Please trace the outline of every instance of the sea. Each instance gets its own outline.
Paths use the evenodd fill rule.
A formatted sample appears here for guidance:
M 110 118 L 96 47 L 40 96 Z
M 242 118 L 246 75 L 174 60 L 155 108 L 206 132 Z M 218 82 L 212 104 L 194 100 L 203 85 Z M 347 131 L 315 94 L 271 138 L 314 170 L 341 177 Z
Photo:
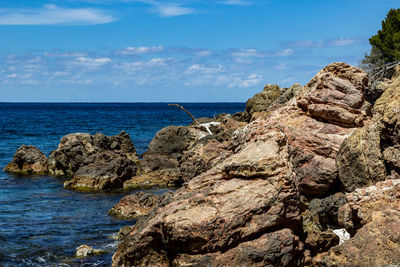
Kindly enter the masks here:
M 191 123 L 191 118 L 181 110 L 166 103 L 0 103 L 0 266 L 110 266 L 112 256 L 119 242 L 113 238 L 124 225 L 133 225 L 136 221 L 121 221 L 108 215 L 107 211 L 124 196 L 134 192 L 110 193 L 84 193 L 67 190 L 63 188 L 64 179 L 46 176 L 16 176 L 1 171 L 12 159 L 13 155 L 21 144 L 35 145 L 48 156 L 57 146 L 64 135 L 71 133 L 82 132 L 94 134 L 100 132 L 109 135 L 115 135 L 122 131 L 129 133 L 138 153 L 141 154 L 148 150 L 148 146 L 156 132 L 169 125 L 187 125 Z M 221 113 L 233 113 L 244 110 L 246 103 L 179 103 L 196 117 L 212 117 Z M 85 244 L 104 250 L 105 254 L 83 258 L 75 258 L 76 247 Z M 154 189 L 145 190 L 160 195 L 170 189 Z

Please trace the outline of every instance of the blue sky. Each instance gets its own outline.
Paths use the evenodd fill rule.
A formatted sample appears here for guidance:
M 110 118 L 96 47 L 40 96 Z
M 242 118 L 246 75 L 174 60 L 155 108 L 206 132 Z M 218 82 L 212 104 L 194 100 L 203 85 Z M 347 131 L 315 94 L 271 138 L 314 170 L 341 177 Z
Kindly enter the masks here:
M 0 0 L 0 102 L 182 102 L 187 101 L 204 102 L 242 102 L 261 90 L 266 83 L 275 83 L 287 87 L 296 82 L 305 84 L 323 67 L 331 62 L 342 61 L 357 66 L 369 48 L 368 38 L 376 33 L 390 8 L 400 8 L 399 0 L 338 0 L 334 1 L 316 0 L 217 0 L 213 1 L 195 0 L 26 0 Z

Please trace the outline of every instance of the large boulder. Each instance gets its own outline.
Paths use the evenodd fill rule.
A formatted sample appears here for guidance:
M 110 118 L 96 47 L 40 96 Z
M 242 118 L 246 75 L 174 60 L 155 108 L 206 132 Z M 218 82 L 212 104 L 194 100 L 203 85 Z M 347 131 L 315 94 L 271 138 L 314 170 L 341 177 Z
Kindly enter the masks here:
M 81 166 L 86 159 L 90 156 L 101 152 L 110 151 L 115 151 L 119 150 L 123 152 L 127 158 L 136 163 L 139 161 L 133 144 L 129 136 L 126 132 L 122 132 L 114 136 L 106 136 L 100 133 L 93 135 L 86 133 L 76 133 L 67 135 L 62 138 L 57 149 L 52 152 L 48 158 L 48 167 L 50 175 L 63 176 L 72 176 Z
M 5 172 L 26 175 L 30 174 L 43 175 L 47 174 L 47 159 L 44 153 L 34 146 L 28 145 L 23 145 L 19 147 L 14 155 L 12 160 L 4 169 Z
M 396 75 L 388 85 L 386 89 L 378 99 L 372 109 L 373 117 L 371 121 L 363 127 L 354 132 L 343 144 L 338 154 L 337 163 L 340 179 L 343 184 L 345 190 L 349 192 L 356 188 L 370 185 L 388 178 L 395 179 L 400 178 L 400 142 L 399 138 L 400 130 L 400 75 Z
M 337 122 L 341 119 L 332 120 L 332 123 L 313 116 L 297 105 L 296 96 L 284 105 L 272 111 L 266 119 L 260 118 L 237 130 L 232 136 L 232 149 L 229 155 L 219 161 L 208 170 L 191 179 L 173 194 L 159 202 L 149 215 L 137 223 L 129 235 L 124 238 L 113 257 L 113 266 L 122 266 L 167 265 L 171 263 L 178 265 L 237 265 L 248 266 L 252 265 L 291 266 L 297 265 L 303 256 L 303 244 L 298 238 L 303 235 L 301 216 L 302 208 L 301 197 L 320 197 L 328 194 L 337 187 L 338 179 L 335 159 L 341 143 L 356 129 Z M 355 74 L 347 79 L 354 87 L 358 86 L 359 69 L 341 64 L 332 65 Z M 350 90 L 346 93 L 354 93 L 358 95 L 358 91 Z M 334 237 L 327 247 L 334 245 Z
M 297 102 L 300 107 L 313 117 L 320 119 L 345 127 L 349 127 L 362 126 L 364 121 L 367 117 L 371 104 L 365 100 L 365 92 L 368 86 L 368 76 L 363 70 L 351 66 L 345 63 L 335 63 L 329 65 L 322 70 L 300 91 Z
M 135 163 L 126 157 L 124 153 L 120 151 L 105 151 L 91 155 L 83 162 L 78 170 L 74 174 L 72 178 L 64 183 L 65 188 L 83 191 L 91 191 L 114 190 L 123 188 L 123 183 L 135 175 L 137 167 Z
M 141 216 L 147 215 L 156 204 L 159 197 L 157 195 L 140 192 L 138 192 L 131 195 L 126 196 L 121 199 L 118 204 L 113 206 L 113 207 L 109 212 L 109 214 L 123 220 L 130 220 L 135 219 Z
M 180 126 L 167 126 L 156 133 L 153 139 L 149 145 L 149 151 L 160 154 L 164 154 L 168 155 L 177 160 L 179 160 L 182 155 L 182 152 L 188 149 L 194 142 L 200 138 L 205 136 L 205 133 L 197 130 L 192 127 Z

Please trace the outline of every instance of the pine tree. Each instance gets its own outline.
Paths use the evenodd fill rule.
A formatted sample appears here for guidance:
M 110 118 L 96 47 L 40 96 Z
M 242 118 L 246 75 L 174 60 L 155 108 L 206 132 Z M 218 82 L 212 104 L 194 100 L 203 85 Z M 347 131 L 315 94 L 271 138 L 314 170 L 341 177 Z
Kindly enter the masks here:
M 367 54 L 362 62 L 362 66 L 368 70 L 374 69 L 381 66 L 385 63 L 389 63 L 400 60 L 400 9 L 391 9 L 388 13 L 384 21 L 382 21 L 382 29 L 378 31 L 376 35 L 372 36 L 369 40 L 372 47 L 369 55 Z

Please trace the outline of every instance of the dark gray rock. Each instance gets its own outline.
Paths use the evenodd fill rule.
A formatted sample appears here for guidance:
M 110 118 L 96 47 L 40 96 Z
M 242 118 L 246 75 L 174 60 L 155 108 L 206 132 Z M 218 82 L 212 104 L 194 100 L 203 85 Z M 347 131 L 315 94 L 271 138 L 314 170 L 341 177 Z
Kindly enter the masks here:
M 65 182 L 64 187 L 69 189 L 73 189 L 83 191 L 92 191 L 111 190 L 122 189 L 124 182 L 136 174 L 137 167 L 131 160 L 127 158 L 125 154 L 119 151 L 105 151 L 89 156 L 75 173 L 72 179 Z
M 126 132 L 122 132 L 114 136 L 106 136 L 100 133 L 93 135 L 86 133 L 76 133 L 67 135 L 62 138 L 58 147 L 58 148 L 51 153 L 48 159 L 48 165 L 50 175 L 63 176 L 72 176 L 81 166 L 88 157 L 95 154 L 107 151 L 122 151 L 128 159 L 136 163 L 139 161 L 136 155 L 136 151 L 132 142 L 129 136 Z
M 22 145 L 18 149 L 14 155 L 12 160 L 4 169 L 5 173 L 6 172 L 25 175 L 28 174 L 44 175 L 47 174 L 47 161 L 46 157 L 43 152 L 38 149 L 37 147 L 29 145 Z

